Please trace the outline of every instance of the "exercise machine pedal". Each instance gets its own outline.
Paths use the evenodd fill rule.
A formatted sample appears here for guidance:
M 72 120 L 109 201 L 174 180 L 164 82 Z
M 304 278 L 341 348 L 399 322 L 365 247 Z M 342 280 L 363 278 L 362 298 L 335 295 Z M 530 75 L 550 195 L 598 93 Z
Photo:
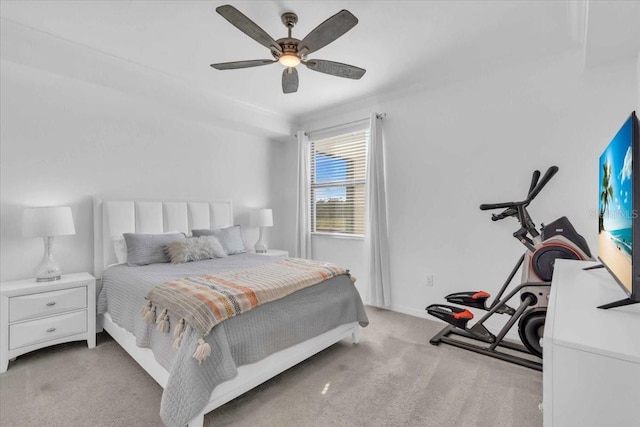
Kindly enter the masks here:
M 473 319 L 474 315 L 469 310 L 442 304 L 432 304 L 425 309 L 430 314 L 447 322 L 456 327 L 466 330 L 466 326 L 469 320 Z
M 490 294 L 484 291 L 468 291 L 464 292 L 459 292 L 450 294 L 445 296 L 446 302 L 487 310 L 486 302 L 490 296 Z
M 472 328 L 467 328 L 468 321 L 474 318 L 473 313 L 466 309 L 456 307 L 442 304 L 432 304 L 426 308 L 428 313 L 443 320 L 456 327 L 464 331 L 468 334 L 486 342 L 491 343 L 495 342 L 496 337 L 487 330 L 481 323 L 476 323 Z
M 488 311 L 494 307 L 492 306 L 487 306 L 486 301 L 491 295 L 484 291 L 467 291 L 465 292 L 459 292 L 450 294 L 444 297 L 447 301 L 447 302 L 466 306 L 480 309 Z M 515 313 L 515 309 L 505 304 L 501 304 L 495 311 L 496 313 L 501 314 L 513 315 Z

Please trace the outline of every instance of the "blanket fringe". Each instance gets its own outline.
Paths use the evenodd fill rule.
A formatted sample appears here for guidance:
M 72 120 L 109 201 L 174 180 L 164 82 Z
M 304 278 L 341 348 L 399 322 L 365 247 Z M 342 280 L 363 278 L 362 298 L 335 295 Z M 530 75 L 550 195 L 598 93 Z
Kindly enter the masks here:
M 148 312 L 152 309 L 152 303 L 153 302 L 149 301 L 142 307 L 141 312 L 142 316 L 145 317 Z
M 156 321 L 157 327 L 156 329 L 162 332 L 169 332 L 170 326 L 169 321 L 169 317 L 167 311 L 167 309 L 164 309 L 158 317 Z
M 357 278 L 351 274 L 350 270 L 346 270 L 346 275 L 350 278 L 351 282 L 355 284 L 355 283 L 357 280 Z
M 181 335 L 184 330 L 185 324 L 185 320 L 183 319 L 181 319 L 176 327 L 174 331 L 174 336 L 177 337 Z
M 199 363 L 200 365 L 211 353 L 211 348 L 209 344 L 205 342 L 203 338 L 198 339 L 198 346 L 193 356 Z
M 174 341 L 173 346 L 174 349 L 177 350 L 181 347 L 184 332 L 181 332 Z
M 160 323 L 165 315 L 167 314 L 167 309 L 163 309 L 158 317 L 156 321 L 156 324 L 160 324 Z
M 155 307 L 153 307 L 149 302 L 150 308 L 144 307 L 147 308 L 146 312 L 143 316 L 144 321 L 149 324 L 151 324 L 155 319 Z

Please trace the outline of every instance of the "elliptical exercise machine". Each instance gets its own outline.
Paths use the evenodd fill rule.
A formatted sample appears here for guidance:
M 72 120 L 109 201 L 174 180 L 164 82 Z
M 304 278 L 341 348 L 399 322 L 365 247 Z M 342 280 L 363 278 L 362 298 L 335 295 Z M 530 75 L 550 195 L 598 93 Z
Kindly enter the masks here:
M 426 308 L 428 313 L 450 323 L 429 341 L 434 345 L 444 343 L 538 370 L 542 370 L 542 347 L 540 341 L 543 336 L 545 320 L 555 259 L 591 260 L 592 256 L 586 241 L 574 228 L 565 216 L 547 225 L 542 224 L 538 232 L 526 208 L 560 169 L 552 165 L 540 180 L 540 171 L 534 171 L 526 199 L 522 201 L 480 205 L 481 210 L 504 209 L 500 214 L 492 214 L 492 222 L 514 216 L 522 226 L 512 235 L 525 246 L 526 251 L 519 259 L 491 304 L 487 305 L 490 294 L 484 291 L 459 292 L 445 296 L 447 302 L 487 311 L 487 313 L 469 328 L 467 323 L 475 317 L 469 310 L 447 304 L 432 304 Z M 483 325 L 494 314 L 503 314 L 510 317 L 496 336 Z M 518 321 L 518 333 L 524 345 L 504 340 L 507 333 Z M 522 267 L 522 282 L 504 295 L 517 272 Z M 514 308 L 506 304 L 519 292 L 519 307 Z M 525 353 L 527 357 L 518 356 L 512 352 L 499 351 L 498 346 L 517 352 Z

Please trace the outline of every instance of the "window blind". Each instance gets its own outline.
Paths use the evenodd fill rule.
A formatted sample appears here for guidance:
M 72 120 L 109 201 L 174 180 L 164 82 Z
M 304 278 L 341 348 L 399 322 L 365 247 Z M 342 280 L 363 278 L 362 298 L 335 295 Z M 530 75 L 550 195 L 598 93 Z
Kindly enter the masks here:
M 364 235 L 365 197 L 366 157 L 368 130 L 360 130 L 320 139 L 310 140 L 311 168 L 311 212 L 312 232 L 357 235 Z

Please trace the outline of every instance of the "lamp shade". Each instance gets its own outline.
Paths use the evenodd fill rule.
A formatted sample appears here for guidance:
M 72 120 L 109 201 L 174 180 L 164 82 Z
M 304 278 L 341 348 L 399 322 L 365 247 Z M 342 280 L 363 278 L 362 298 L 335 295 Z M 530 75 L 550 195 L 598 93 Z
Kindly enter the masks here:
M 54 236 L 71 235 L 75 234 L 75 230 L 72 213 L 70 207 L 39 207 L 35 208 L 25 208 L 23 212 L 22 233 L 24 237 L 39 237 Z
M 273 220 L 272 209 L 261 209 L 256 211 L 254 216 L 255 220 L 255 225 L 261 227 L 269 227 L 273 226 Z

